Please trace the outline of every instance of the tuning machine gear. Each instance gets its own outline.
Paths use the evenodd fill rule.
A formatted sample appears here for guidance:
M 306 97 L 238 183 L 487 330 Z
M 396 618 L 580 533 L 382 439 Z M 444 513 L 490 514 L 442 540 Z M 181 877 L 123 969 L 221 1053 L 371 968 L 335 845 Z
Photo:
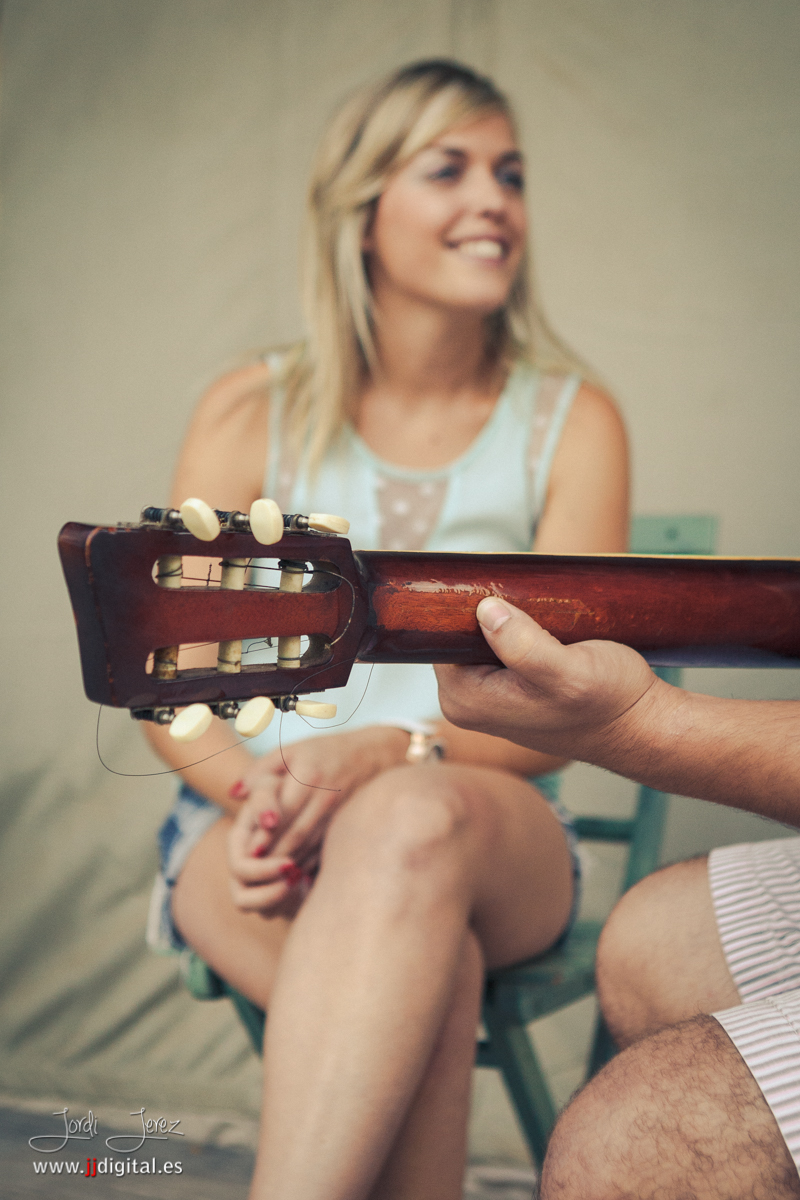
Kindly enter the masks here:
M 133 719 L 150 721 L 156 724 L 169 726 L 170 737 L 179 742 L 193 742 L 209 729 L 214 714 L 225 720 L 235 718 L 235 731 L 244 738 L 256 737 L 268 727 L 276 710 L 286 713 L 294 711 L 300 716 L 321 719 L 331 719 L 336 716 L 337 708 L 335 704 L 302 699 L 296 695 L 287 695 L 274 698 L 259 696 L 242 703 L 234 700 L 226 700 L 211 704 L 195 703 L 176 713 L 173 707 L 163 706 L 130 710 Z
M 143 526 L 155 525 L 178 530 L 185 529 L 202 541 L 213 541 L 224 531 L 251 533 L 261 545 L 272 545 L 280 541 L 285 532 L 315 532 L 346 535 L 351 524 L 344 518 L 332 514 L 312 513 L 307 516 L 300 514 L 283 514 L 274 499 L 262 498 L 254 501 L 248 514 L 237 511 L 216 510 L 198 497 L 189 497 L 178 509 L 149 506 L 142 510 L 140 521 Z

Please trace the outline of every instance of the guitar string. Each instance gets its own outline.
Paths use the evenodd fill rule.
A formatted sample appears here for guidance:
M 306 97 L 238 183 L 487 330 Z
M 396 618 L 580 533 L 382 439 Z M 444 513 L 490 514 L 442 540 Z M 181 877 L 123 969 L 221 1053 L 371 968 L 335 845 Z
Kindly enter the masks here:
M 99 705 L 95 740 L 97 757 L 106 770 L 121 777 L 143 778 L 172 774 L 195 767 L 234 748 L 233 744 L 192 763 L 161 771 L 133 773 L 117 771 L 105 762 L 100 751 L 99 739 L 100 719 L 103 705 Z M 351 592 L 351 607 L 342 632 L 327 645 L 331 647 L 336 644 L 346 635 L 354 617 L 356 598 L 355 588 L 351 581 L 338 573 L 322 567 L 315 567 L 313 573 L 327 575 L 347 584 Z M 282 732 L 283 713 L 281 710 L 279 724 L 279 749 L 284 767 L 290 776 L 301 785 L 319 790 L 340 791 L 319 785 L 305 784 L 294 775 L 288 765 L 283 751 Z M 374 666 L 373 662 L 361 697 L 355 708 L 344 721 L 327 728 L 333 729 L 342 727 L 350 721 L 361 706 L 368 690 Z M 268 586 L 250 583 L 248 590 L 278 593 L 280 589 Z M 215 644 L 214 642 L 187 644 L 186 649 L 193 649 Z M 327 669 L 327 664 L 306 678 L 306 683 Z M 279 567 L 261 566 L 261 570 L 281 571 Z M 204 583 L 210 588 L 211 565 Z M 245 570 L 251 569 L 253 557 L 246 561 Z M 309 724 L 307 719 L 298 714 L 310 729 L 319 728 Z M 352 666 L 357 661 L 355 656 L 348 660 Z M 271 638 L 266 638 L 267 645 L 271 647 Z M 199 581 L 199 577 L 183 577 Z M 259 639 L 252 639 L 257 646 Z
M 328 643 L 329 648 L 336 645 L 347 633 L 353 620 L 356 601 L 356 595 L 353 583 L 348 579 L 337 572 L 321 567 L 316 567 L 312 573 L 326 575 L 348 585 L 351 592 L 351 602 L 350 611 L 342 632 Z M 261 591 L 277 595 L 281 589 L 269 585 L 249 583 L 246 591 Z M 272 639 L 268 637 L 264 639 L 249 639 L 253 644 L 246 653 L 255 653 L 259 648 L 258 643 L 266 640 L 267 647 L 271 648 Z M 208 589 L 212 591 L 210 581 L 210 566 L 208 578 L 202 579 L 198 576 L 182 576 L 183 579 L 204 583 Z M 184 649 L 196 649 L 216 644 L 213 640 L 201 643 L 185 644 Z M 259 567 L 259 570 L 280 572 L 281 568 L 264 565 Z M 255 560 L 251 557 L 246 561 L 245 570 L 249 570 Z
M 117 770 L 106 763 L 102 756 L 99 742 L 101 713 L 106 706 L 99 704 L 98 709 L 95 740 L 97 757 L 101 764 L 108 772 L 121 777 L 136 778 L 152 777 L 173 774 L 192 768 L 242 745 L 240 741 L 193 762 L 174 768 L 151 772 L 126 772 Z M 345 720 L 327 728 L 339 728 L 349 723 L 364 701 L 372 676 L 375 663 L 372 663 L 362 695 L 357 705 Z M 279 748 L 284 766 L 294 780 L 304 786 L 317 788 L 321 785 L 304 784 L 292 773 L 285 760 L 281 738 L 283 714 L 280 710 L 279 737 Z M 310 724 L 300 713 L 296 715 L 311 729 L 320 728 Z M 357 658 L 342 660 L 353 665 L 357 664 Z M 323 668 L 308 677 L 309 681 L 327 668 Z M 340 790 L 321 788 L 319 790 Z
M 291 770 L 283 752 L 283 744 L 281 736 L 283 729 L 283 711 L 278 727 L 278 749 L 281 753 L 281 760 L 296 784 L 300 784 L 301 787 L 313 787 L 315 791 L 324 792 L 342 792 L 342 787 L 327 787 L 323 784 L 304 784 Z M 352 720 L 361 707 L 366 696 L 375 666 L 374 662 L 370 662 L 366 685 L 361 694 L 361 700 L 356 705 L 352 712 L 341 721 L 337 721 L 336 725 L 325 725 L 326 730 L 341 730 L 342 726 Z M 308 726 L 309 730 L 318 730 L 319 725 L 308 725 L 308 721 L 301 713 L 297 713 L 303 724 Z
M 281 710 L 279 728 L 279 748 L 283 765 L 290 776 L 303 786 L 320 790 L 326 790 L 334 792 L 341 792 L 341 788 L 328 788 L 322 785 L 303 784 L 293 773 L 287 763 L 283 752 L 282 735 L 282 722 L 284 714 Z M 372 662 L 363 693 L 356 707 L 345 720 L 334 725 L 326 727 L 326 730 L 339 728 L 349 723 L 362 704 L 371 681 L 372 673 L 376 664 Z M 320 728 L 317 726 L 312 726 L 302 714 L 297 714 L 302 721 L 311 729 Z

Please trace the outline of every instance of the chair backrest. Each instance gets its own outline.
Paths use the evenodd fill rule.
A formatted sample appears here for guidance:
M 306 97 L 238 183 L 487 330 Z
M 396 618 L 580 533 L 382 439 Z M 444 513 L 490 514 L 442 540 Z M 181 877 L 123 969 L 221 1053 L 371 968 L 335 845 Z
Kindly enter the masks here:
M 622 887 L 623 892 L 657 868 L 669 796 L 642 785 L 638 791 L 636 808 L 632 817 L 627 819 L 580 816 L 573 820 L 580 839 L 628 843 L 630 847 Z M 717 517 L 702 515 L 653 516 L 635 516 L 632 521 L 630 545 L 631 552 L 658 554 L 713 554 L 716 547 L 718 522 Z M 678 686 L 681 681 L 681 669 L 673 667 L 654 667 L 655 674 L 669 683 Z

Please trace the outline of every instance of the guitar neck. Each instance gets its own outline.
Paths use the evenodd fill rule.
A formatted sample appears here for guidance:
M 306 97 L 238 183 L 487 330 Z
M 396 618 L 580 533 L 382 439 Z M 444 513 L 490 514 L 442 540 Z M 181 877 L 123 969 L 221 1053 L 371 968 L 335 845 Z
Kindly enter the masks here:
M 495 662 L 476 620 L 475 609 L 482 596 L 497 595 L 522 608 L 563 643 L 599 638 L 620 641 L 640 651 L 655 666 L 800 666 L 800 561 L 661 556 L 353 552 L 347 539 L 288 530 L 271 549 L 271 586 L 208 586 L 192 577 L 197 558 L 211 554 L 230 566 L 264 554 L 263 547 L 247 532 L 226 529 L 211 543 L 196 539 L 189 531 L 145 526 L 94 527 L 70 523 L 60 532 L 59 547 L 76 621 L 86 693 L 94 701 L 141 712 L 195 703 L 217 704 L 260 696 L 289 696 L 345 686 L 354 662 Z M 240 665 L 228 672 L 226 663 L 182 668 L 178 648 L 220 644 L 240 655 Z M 242 644 L 250 638 L 273 651 L 272 661 L 241 662 Z M 302 591 L 281 587 L 289 565 L 310 576 Z M 281 645 L 300 647 L 292 652 L 281 657 Z
M 800 666 L 800 560 L 621 555 L 584 555 L 402 553 L 356 552 L 370 605 L 369 625 L 357 653 L 366 662 L 436 662 L 475 663 L 496 661 L 475 623 L 475 606 L 483 596 L 499 595 L 523 610 L 565 644 L 597 638 L 621 641 L 639 651 L 654 665 L 697 666 Z

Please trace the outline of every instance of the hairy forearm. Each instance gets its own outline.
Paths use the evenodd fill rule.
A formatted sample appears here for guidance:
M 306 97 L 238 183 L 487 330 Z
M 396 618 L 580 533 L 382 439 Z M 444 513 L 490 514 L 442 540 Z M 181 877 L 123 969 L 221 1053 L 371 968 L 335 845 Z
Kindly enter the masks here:
M 800 702 L 730 700 L 684 691 L 658 680 L 628 712 L 580 746 L 580 757 L 663 791 L 692 796 L 740 808 L 795 826 L 800 826 Z

